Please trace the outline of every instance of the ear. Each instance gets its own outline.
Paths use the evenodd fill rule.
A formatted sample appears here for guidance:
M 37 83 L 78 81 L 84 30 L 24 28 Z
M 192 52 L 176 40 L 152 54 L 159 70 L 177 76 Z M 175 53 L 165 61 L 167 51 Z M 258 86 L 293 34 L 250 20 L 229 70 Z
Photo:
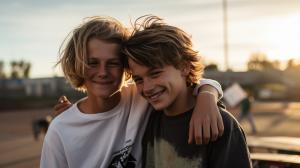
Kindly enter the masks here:
M 190 74 L 191 67 L 190 63 L 183 63 L 181 70 L 182 75 L 184 76 L 188 76 L 189 72 Z

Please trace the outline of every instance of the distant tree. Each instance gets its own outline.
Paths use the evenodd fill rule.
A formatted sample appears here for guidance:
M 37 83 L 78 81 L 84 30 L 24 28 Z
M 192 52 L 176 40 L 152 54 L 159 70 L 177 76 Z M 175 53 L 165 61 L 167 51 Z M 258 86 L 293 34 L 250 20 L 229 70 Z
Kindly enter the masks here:
M 29 63 L 26 63 L 26 64 L 23 71 L 23 77 L 25 78 L 29 78 L 31 67 L 31 63 L 27 62 Z
M 295 67 L 295 60 L 293 59 L 289 59 L 287 65 L 287 67 L 285 68 L 289 69 Z
M 247 66 L 249 71 L 253 70 L 257 71 L 261 71 L 269 69 L 279 69 L 280 62 L 275 61 L 275 62 L 270 61 L 265 53 L 259 52 L 258 52 L 251 54 L 251 55 L 248 61 Z
M 300 63 L 296 63 L 296 60 L 294 59 L 289 59 L 287 63 L 285 71 L 286 70 L 295 70 L 299 71 L 300 69 Z
M 0 61 L 0 79 L 2 79 L 6 77 L 5 75 L 4 68 L 4 62 L 2 61 Z
M 273 66 L 273 68 L 279 70 L 281 67 L 281 62 L 278 60 L 276 60 L 272 62 Z
M 11 61 L 11 78 L 29 78 L 31 67 L 31 63 L 23 61 L 24 60 L 18 61 L 17 61 L 13 60 L 15 61 Z
M 19 71 L 18 68 L 19 70 L 18 63 L 17 61 L 11 61 L 10 66 L 11 64 L 11 78 L 20 78 L 19 73 Z
M 213 63 L 211 64 L 210 64 L 206 66 L 205 66 L 204 70 L 207 71 L 218 71 L 218 65 Z

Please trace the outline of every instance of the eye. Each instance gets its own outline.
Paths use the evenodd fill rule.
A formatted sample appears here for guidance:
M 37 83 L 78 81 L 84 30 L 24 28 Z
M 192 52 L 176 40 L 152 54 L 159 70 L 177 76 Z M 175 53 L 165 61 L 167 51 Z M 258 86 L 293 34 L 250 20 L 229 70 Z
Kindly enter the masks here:
M 150 74 L 151 77 L 154 78 L 159 77 L 161 75 L 162 71 L 158 70 L 154 71 L 153 70 Z
M 113 67 L 116 66 L 121 66 L 122 65 L 120 61 L 111 61 L 113 62 L 109 62 L 108 65 L 109 66 Z
M 137 84 L 141 84 L 143 82 L 142 78 L 136 77 L 134 77 L 132 78 L 135 83 Z
M 99 63 L 97 60 L 93 59 L 89 59 L 87 62 L 87 65 L 91 67 L 96 67 Z

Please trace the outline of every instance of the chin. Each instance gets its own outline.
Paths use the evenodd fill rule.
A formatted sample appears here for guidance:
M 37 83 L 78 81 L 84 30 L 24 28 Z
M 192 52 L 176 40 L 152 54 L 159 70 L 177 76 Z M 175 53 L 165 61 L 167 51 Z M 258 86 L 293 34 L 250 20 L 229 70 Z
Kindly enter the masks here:
M 113 92 L 104 93 L 102 92 L 100 93 L 96 93 L 95 95 L 96 97 L 107 98 L 111 97 L 113 94 Z
M 156 111 L 160 111 L 164 109 L 165 109 L 165 107 L 161 105 L 157 104 L 151 104 Z

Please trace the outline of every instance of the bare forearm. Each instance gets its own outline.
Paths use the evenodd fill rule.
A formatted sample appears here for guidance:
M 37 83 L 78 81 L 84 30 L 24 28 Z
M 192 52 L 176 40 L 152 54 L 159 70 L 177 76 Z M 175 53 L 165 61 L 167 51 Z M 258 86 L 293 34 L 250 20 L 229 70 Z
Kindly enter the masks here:
M 209 94 L 214 96 L 215 97 L 215 101 L 219 101 L 218 100 L 219 93 L 217 89 L 212 86 L 207 84 L 208 85 L 204 85 L 199 88 L 198 96 L 202 94 Z

